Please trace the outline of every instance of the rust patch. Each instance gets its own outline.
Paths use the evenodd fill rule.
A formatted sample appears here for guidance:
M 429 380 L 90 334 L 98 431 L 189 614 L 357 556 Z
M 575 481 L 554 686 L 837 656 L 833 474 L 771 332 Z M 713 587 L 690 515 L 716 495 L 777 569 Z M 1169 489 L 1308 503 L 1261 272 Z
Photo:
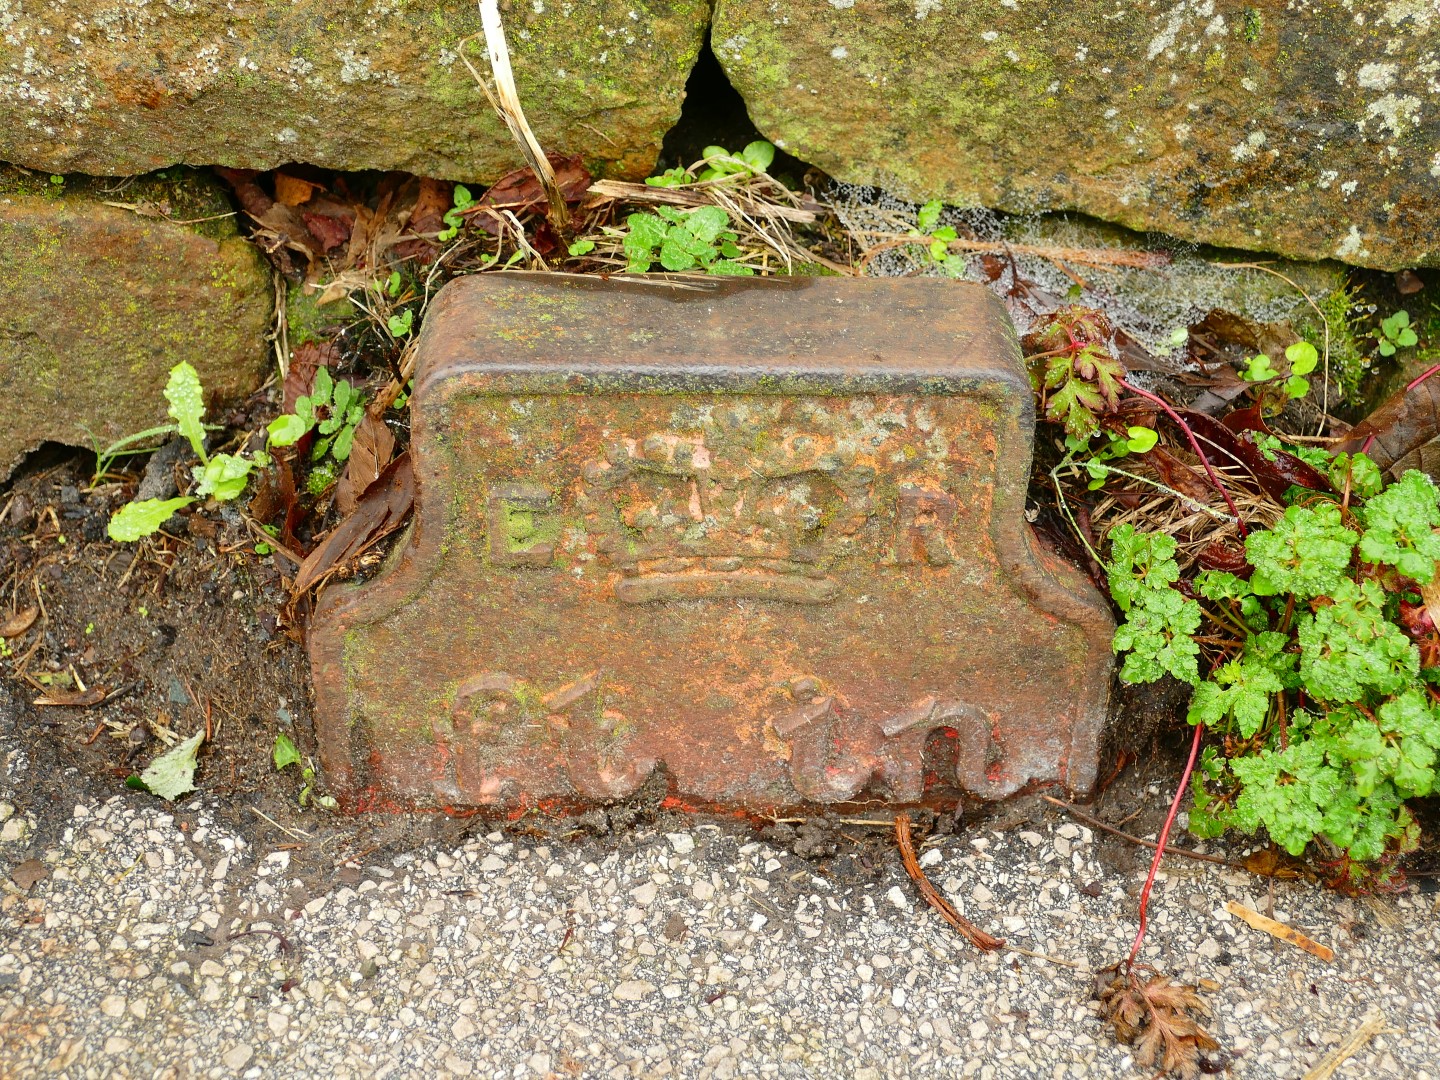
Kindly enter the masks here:
M 328 782 L 348 806 L 497 807 L 624 798 L 663 764 L 676 796 L 690 803 L 765 808 L 876 799 L 905 803 L 953 798 L 959 789 L 992 799 L 1047 781 L 1084 793 L 1093 785 L 1111 666 L 1109 613 L 1082 576 L 1034 552 L 1022 512 L 1031 451 L 1031 394 L 1007 317 L 984 288 L 930 281 L 664 282 L 498 273 L 458 280 L 441 292 L 426 323 L 412 410 L 418 517 L 408 543 L 381 579 L 326 594 L 311 634 L 321 755 Z M 948 749 L 940 763 L 925 756 L 933 735 Z

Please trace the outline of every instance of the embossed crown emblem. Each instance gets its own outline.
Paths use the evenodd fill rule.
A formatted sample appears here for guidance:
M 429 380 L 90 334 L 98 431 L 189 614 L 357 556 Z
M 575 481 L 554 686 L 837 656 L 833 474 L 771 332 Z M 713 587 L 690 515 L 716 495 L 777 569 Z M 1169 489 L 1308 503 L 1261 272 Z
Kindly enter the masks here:
M 740 430 L 723 437 L 657 432 L 642 438 L 607 442 L 603 459 L 589 463 L 584 471 L 587 523 L 601 539 L 598 551 L 625 575 L 616 592 L 621 600 L 724 596 L 824 602 L 836 596 L 839 587 L 826 573 L 826 562 L 842 552 L 870 515 L 874 470 L 829 436 L 799 433 L 768 441 L 757 435 L 752 443 Z

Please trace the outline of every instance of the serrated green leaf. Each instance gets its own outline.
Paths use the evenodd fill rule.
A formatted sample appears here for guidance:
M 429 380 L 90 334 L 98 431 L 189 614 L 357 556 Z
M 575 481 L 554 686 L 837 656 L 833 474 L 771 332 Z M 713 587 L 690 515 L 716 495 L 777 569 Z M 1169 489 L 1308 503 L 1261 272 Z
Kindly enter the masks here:
M 188 739 L 171 748 L 154 760 L 148 768 L 140 774 L 140 780 L 151 793 L 171 801 L 195 789 L 194 776 L 196 771 L 198 750 L 204 739 L 204 731 L 200 730 Z
M 694 268 L 697 264 L 696 258 L 680 244 L 668 238 L 662 244 L 660 251 L 660 262 L 665 269 L 674 272 L 679 272 Z
M 165 500 L 152 499 L 129 503 L 122 507 L 112 517 L 107 527 L 107 534 L 113 541 L 130 542 L 155 533 L 179 509 L 195 501 L 187 496 Z
M 1253 532 L 1246 540 L 1247 559 L 1255 569 L 1251 581 L 1253 592 L 1262 596 L 1292 593 L 1299 599 L 1308 599 L 1330 593 L 1346 576 L 1358 535 L 1343 525 L 1340 507 L 1327 501 L 1311 507 L 1291 506 L 1272 529 Z
M 1369 580 L 1358 586 L 1347 578 L 1332 590 L 1333 604 L 1320 607 L 1313 616 L 1301 616 L 1297 635 L 1301 649 L 1300 673 L 1307 691 L 1319 700 L 1335 703 L 1360 702 L 1372 694 L 1388 695 L 1398 692 L 1419 676 L 1419 651 L 1399 627 L 1385 618 L 1385 594 L 1378 584 Z
M 334 387 L 334 381 L 327 367 L 323 365 L 317 368 L 310 398 L 312 406 L 327 406 L 331 403 Z
M 926 202 L 917 213 L 917 227 L 921 232 L 929 233 L 937 226 L 943 209 L 943 204 L 939 199 Z
M 1384 486 L 1383 475 L 1374 461 L 1365 454 L 1341 452 L 1335 456 L 1328 466 L 1329 478 L 1336 491 L 1343 491 L 1348 478 L 1350 491 L 1365 500 L 1381 492 Z
M 206 457 L 204 442 L 205 437 L 202 420 L 205 411 L 202 387 L 196 369 L 187 362 L 182 362 L 171 369 L 164 395 L 169 403 L 168 413 L 176 422 L 178 430 L 190 443 L 197 457 L 204 461 Z
M 731 259 L 719 259 L 708 267 L 708 272 L 715 275 L 730 276 L 754 276 L 754 271 L 752 267 Z
M 1440 526 L 1440 492 L 1428 476 L 1415 470 L 1408 470 L 1400 480 L 1368 500 L 1358 514 L 1365 527 L 1359 546 L 1360 557 L 1371 563 L 1395 566 L 1400 572 L 1422 584 L 1428 584 L 1434 576 L 1436 560 L 1440 558 L 1440 537 L 1434 530 Z
M 703 206 L 692 211 L 686 220 L 684 226 L 697 241 L 707 245 L 713 243 L 730 224 L 730 218 L 726 211 L 716 206 Z

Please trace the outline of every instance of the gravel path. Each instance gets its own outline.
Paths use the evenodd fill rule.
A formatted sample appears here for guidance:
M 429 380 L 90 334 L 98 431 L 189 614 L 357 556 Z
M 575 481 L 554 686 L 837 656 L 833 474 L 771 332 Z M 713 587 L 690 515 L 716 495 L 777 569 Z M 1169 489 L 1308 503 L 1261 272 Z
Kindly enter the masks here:
M 1126 1075 L 1132 1062 L 1097 1021 L 1088 971 L 1124 954 L 1140 870 L 1117 870 L 1091 831 L 1058 817 L 1026 830 L 962 832 L 923 847 L 928 873 L 971 918 L 1017 945 L 1078 965 L 1077 969 L 1010 952 L 978 955 L 917 901 L 893 851 L 875 848 L 872 880 L 844 885 L 823 867 L 732 827 L 691 822 L 679 832 L 643 826 L 612 836 L 553 842 L 498 833 L 340 865 L 322 882 L 294 877 L 290 852 L 224 831 L 204 799 L 169 814 L 137 796 L 76 804 L 70 822 L 45 830 L 25 810 L 0 802 L 0 1073 L 8 1077 L 455 1076 L 514 1077 L 1105 1077 Z M 1440 1077 L 1440 942 L 1434 896 L 1418 892 L 1367 904 L 1294 882 L 1275 884 L 1274 913 L 1337 951 L 1328 964 L 1252 930 L 1223 911 L 1227 899 L 1264 909 L 1266 882 L 1224 867 L 1177 859 L 1157 889 L 1147 960 L 1188 980 L 1213 980 L 1208 998 L 1235 1077 L 1300 1077 L 1377 1008 L 1390 1025 L 1337 1072 L 1337 1076 Z

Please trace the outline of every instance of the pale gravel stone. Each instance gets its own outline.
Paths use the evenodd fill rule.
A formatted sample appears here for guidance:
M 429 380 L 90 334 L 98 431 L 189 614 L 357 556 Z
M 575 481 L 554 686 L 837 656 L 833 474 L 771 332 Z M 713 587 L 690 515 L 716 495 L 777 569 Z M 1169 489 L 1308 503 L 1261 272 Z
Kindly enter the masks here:
M 232 835 L 204 800 L 189 837 L 156 804 L 128 796 L 78 807 L 72 831 L 10 858 L 42 857 L 53 873 L 24 899 L 0 877 L 0 1031 L 16 1016 L 64 1010 L 32 1043 L 7 1045 L 7 1076 L 138 1074 L 137 1061 L 186 1062 L 192 1076 L 348 1076 L 817 1077 L 987 1077 L 991 1080 L 1129 1075 L 1132 1058 L 1096 1021 L 1087 974 L 1013 953 L 974 954 L 919 899 L 893 851 L 876 850 L 874 877 L 839 880 L 825 867 L 700 820 L 567 843 L 494 832 L 453 845 L 433 844 L 359 866 L 358 880 L 290 881 L 304 855 L 294 851 L 284 874 L 263 841 Z M 1216 866 L 1174 862 L 1158 881 L 1144 960 L 1185 980 L 1214 980 L 1206 998 L 1239 1080 L 1297 1080 L 1352 1031 L 1369 1008 L 1381 1008 L 1393 1033 L 1377 1036 L 1346 1068 L 1368 1080 L 1436 1080 L 1440 950 L 1433 896 L 1412 890 L 1388 902 L 1394 927 L 1368 906 L 1296 881 L 1274 883 L 1276 914 L 1337 951 L 1328 966 L 1250 929 L 1224 912 L 1226 899 L 1264 907 L 1267 884 Z M 1132 895 L 1144 872 L 1117 873 L 1099 861 L 1100 841 L 1062 818 L 1037 815 L 1026 835 L 988 831 L 929 840 L 944 866 L 944 886 L 978 923 L 1024 947 L 1093 968 L 1123 956 L 1134 930 Z M 284 933 L 292 952 L 267 935 L 235 936 L 262 927 Z M 182 944 L 187 929 L 208 935 L 213 947 Z M 219 859 L 230 859 L 223 880 L 212 879 Z M 172 855 L 157 868 L 146 852 Z M 27 902 L 45 919 L 30 924 Z

